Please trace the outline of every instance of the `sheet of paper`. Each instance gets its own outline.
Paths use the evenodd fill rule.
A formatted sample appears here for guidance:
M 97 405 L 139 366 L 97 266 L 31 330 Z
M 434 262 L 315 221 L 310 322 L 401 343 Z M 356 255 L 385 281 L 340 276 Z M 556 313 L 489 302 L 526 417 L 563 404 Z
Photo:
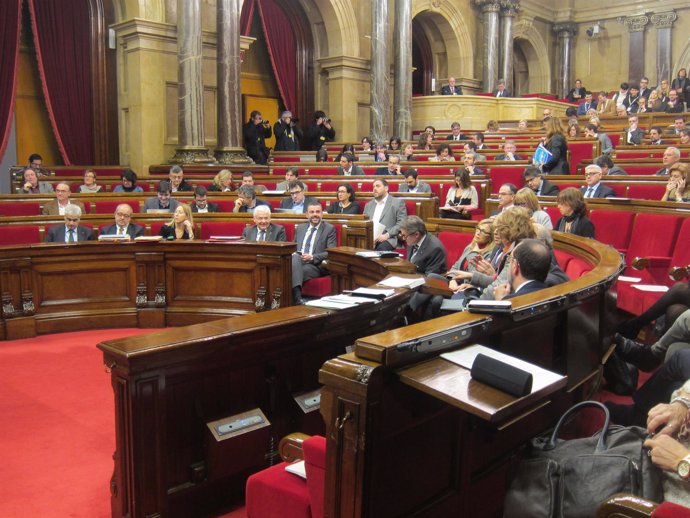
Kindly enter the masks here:
M 641 282 L 642 279 L 641 278 L 625 276 L 620 275 L 618 278 L 619 281 L 628 282 Z
M 506 354 L 501 353 L 488 347 L 477 344 L 452 352 L 441 354 L 441 357 L 465 368 L 471 370 L 473 364 L 476 357 L 480 353 L 511 365 L 515 367 L 532 373 L 533 379 L 532 393 L 537 391 L 560 380 L 563 376 Z
M 361 287 L 354 290 L 353 293 L 356 294 L 378 295 L 382 295 L 386 297 L 392 296 L 396 292 L 392 289 L 381 289 Z
M 302 460 L 286 466 L 285 471 L 296 475 L 306 480 L 307 476 L 306 473 L 305 462 Z
M 396 276 L 392 276 L 379 282 L 378 284 L 384 286 L 392 288 L 400 288 L 404 287 L 409 288 L 413 288 L 424 284 L 424 277 L 414 278 L 405 278 Z
M 383 234 L 385 230 L 385 226 L 382 224 L 378 222 L 373 222 L 373 235 L 374 239 L 378 238 L 379 236 Z
M 329 302 L 333 302 L 347 304 L 355 305 L 369 303 L 374 303 L 379 302 L 375 299 L 371 298 L 361 297 L 346 295 L 335 295 L 331 296 L 323 297 L 322 300 Z
M 660 293 L 664 293 L 669 290 L 669 287 L 662 285 L 635 284 L 633 284 L 632 287 L 641 291 L 647 292 Z
M 360 251 L 355 254 L 358 256 L 368 258 L 376 258 L 380 257 L 380 252 L 374 251 Z

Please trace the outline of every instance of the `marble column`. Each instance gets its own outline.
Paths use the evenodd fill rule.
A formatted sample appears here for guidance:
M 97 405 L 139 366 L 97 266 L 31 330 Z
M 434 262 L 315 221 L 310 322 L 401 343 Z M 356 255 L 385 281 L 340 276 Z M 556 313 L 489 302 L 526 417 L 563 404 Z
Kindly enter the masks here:
M 504 0 L 501 5 L 500 16 L 500 76 L 505 80 L 506 88 L 515 95 L 513 81 L 513 25 L 514 19 L 519 9 L 519 0 Z
M 638 83 L 640 78 L 644 76 L 644 58 L 645 54 L 644 35 L 645 28 L 650 19 L 645 15 L 640 15 L 623 18 L 623 23 L 628 28 L 629 34 L 629 54 L 628 77 L 631 82 Z
M 390 66 L 388 42 L 388 0 L 372 0 L 371 7 L 371 17 L 372 21 L 371 32 L 371 76 L 372 74 L 370 93 L 370 135 L 374 142 L 386 141 L 390 135 L 390 76 Z
M 658 13 L 651 15 L 651 20 L 657 31 L 657 57 L 656 61 L 657 65 L 657 84 L 660 84 L 662 79 L 668 79 L 670 84 L 674 75 L 672 69 L 671 54 L 672 28 L 677 16 L 673 10 L 668 12 Z
M 561 79 L 557 85 L 557 93 L 560 98 L 564 98 L 567 94 L 570 88 L 572 81 L 572 54 L 573 40 L 577 33 L 577 24 L 570 22 L 555 24 L 553 29 L 557 36 L 559 45 L 559 64 L 558 77 Z
M 204 144 L 203 93 L 202 68 L 201 0 L 178 0 L 177 37 L 178 63 L 178 144 L 175 155 L 171 161 L 177 163 L 208 162 L 213 160 Z
M 412 84 L 412 19 L 411 0 L 395 0 L 395 51 L 394 74 L 395 79 L 394 94 L 394 134 L 405 140 L 411 138 L 412 125 L 411 112 Z
M 250 163 L 254 162 L 246 155 L 246 151 L 242 146 L 242 135 L 241 130 L 242 118 L 240 77 L 241 67 L 240 28 L 241 0 L 217 0 L 217 128 L 218 133 L 217 144 L 214 154 L 217 161 L 224 164 L 241 163 Z
M 484 37 L 483 60 L 483 87 L 484 91 L 491 91 L 495 88 L 498 77 L 499 55 L 498 49 L 499 45 L 499 14 L 501 3 L 496 0 L 474 0 L 474 5 L 481 9 L 483 16 Z

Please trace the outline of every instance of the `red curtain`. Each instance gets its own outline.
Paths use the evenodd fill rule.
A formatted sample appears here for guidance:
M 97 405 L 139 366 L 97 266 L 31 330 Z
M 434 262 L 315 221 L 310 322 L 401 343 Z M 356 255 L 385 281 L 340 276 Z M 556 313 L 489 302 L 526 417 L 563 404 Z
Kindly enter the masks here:
M 297 66 L 296 59 L 297 47 L 295 35 L 291 24 L 285 13 L 274 0 L 245 0 L 241 14 L 240 29 L 242 35 L 249 35 L 254 14 L 255 8 L 258 7 L 262 28 L 265 38 L 273 71 L 284 106 L 288 109 L 293 111 L 297 109 L 296 100 Z
M 94 164 L 94 146 L 91 60 L 90 15 L 87 3 L 83 0 L 28 0 L 39 72 L 49 116 L 60 152 L 66 165 L 79 164 Z
M 0 71 L 3 71 L 0 75 L 0 158 L 4 156 L 9 136 L 14 107 L 17 74 L 18 70 L 19 40 L 21 29 L 21 8 L 22 0 L 5 0 L 0 2 Z

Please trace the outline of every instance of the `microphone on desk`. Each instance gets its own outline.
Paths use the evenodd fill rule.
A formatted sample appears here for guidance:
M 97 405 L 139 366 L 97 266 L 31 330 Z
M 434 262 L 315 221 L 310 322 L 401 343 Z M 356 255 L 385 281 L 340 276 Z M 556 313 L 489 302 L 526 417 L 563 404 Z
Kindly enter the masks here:
M 171 236 L 167 236 L 166 239 L 167 241 L 171 241 L 175 240 L 175 236 L 169 235 Z

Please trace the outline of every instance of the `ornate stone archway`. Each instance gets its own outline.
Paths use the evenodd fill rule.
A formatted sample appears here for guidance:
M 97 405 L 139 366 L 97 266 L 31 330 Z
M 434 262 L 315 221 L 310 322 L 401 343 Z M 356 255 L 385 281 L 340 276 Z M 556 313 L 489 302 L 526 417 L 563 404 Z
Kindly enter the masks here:
M 529 87 L 532 92 L 546 92 L 551 91 L 551 72 L 548 58 L 549 54 L 547 47 L 542 37 L 534 27 L 530 20 L 524 18 L 517 21 L 514 26 L 514 39 L 516 44 L 520 44 L 521 48 L 528 62 L 530 82 Z

